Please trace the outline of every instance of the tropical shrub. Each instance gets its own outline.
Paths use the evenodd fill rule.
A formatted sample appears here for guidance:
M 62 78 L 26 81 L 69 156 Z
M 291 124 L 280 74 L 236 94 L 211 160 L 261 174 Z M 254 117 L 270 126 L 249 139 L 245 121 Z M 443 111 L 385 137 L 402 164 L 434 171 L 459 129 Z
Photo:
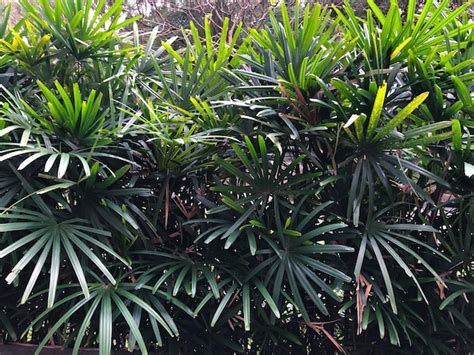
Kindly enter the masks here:
M 144 354 L 155 349 L 169 353 L 367 353 L 396 352 L 454 354 L 467 353 L 474 348 L 473 267 L 474 166 L 473 149 L 474 22 L 469 18 L 468 3 L 452 11 L 448 1 L 428 1 L 419 12 L 414 0 L 410 0 L 404 16 L 395 0 L 385 13 L 371 0 L 365 18 L 358 17 L 347 2 L 341 9 L 315 5 L 286 7 L 283 3 L 263 29 L 232 27 L 226 19 L 220 33 L 214 33 L 207 19 L 201 28 L 191 23 L 176 46 L 174 38 L 157 44 L 158 28 L 142 37 L 133 19 L 123 19 L 121 0 L 106 8 L 104 0 L 39 0 L 38 7 L 21 0 L 25 16 L 12 27 L 5 16 L 0 24 L 0 336 L 3 342 L 37 343 L 37 354 L 48 344 L 71 348 L 75 354 L 82 347 L 98 347 L 101 355 L 124 347 Z

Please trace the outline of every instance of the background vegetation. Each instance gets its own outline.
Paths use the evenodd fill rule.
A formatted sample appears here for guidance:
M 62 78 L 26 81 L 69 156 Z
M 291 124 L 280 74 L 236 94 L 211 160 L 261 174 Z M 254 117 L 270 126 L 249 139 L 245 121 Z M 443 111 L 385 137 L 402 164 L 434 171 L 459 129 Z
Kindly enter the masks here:
M 139 15 L 143 16 L 138 20 L 139 28 L 146 31 L 158 26 L 158 37 L 165 40 L 173 36 L 181 36 L 181 27 L 189 27 L 191 20 L 201 31 L 205 16 L 209 17 L 210 25 L 214 32 L 220 32 L 225 18 L 229 18 L 231 25 L 242 23 L 244 32 L 246 28 L 260 28 L 268 22 L 270 10 L 278 12 L 281 0 L 137 0 L 125 0 L 123 11 L 130 17 Z M 364 0 L 349 0 L 348 2 L 356 15 L 364 17 L 369 4 Z M 325 5 L 342 6 L 344 0 L 305 0 L 298 2 L 302 5 L 319 3 Z M 387 0 L 373 0 L 382 11 L 388 11 L 391 1 Z M 466 2 L 466 0 L 450 0 L 448 7 L 455 8 Z M 408 0 L 399 0 L 398 4 L 403 15 L 407 9 Z M 424 0 L 416 1 L 418 11 L 424 4 Z M 295 0 L 285 1 L 290 8 L 295 5 Z
M 466 354 L 474 348 L 473 268 L 474 162 L 471 142 L 473 129 L 474 34 L 468 3 L 452 10 L 449 1 L 427 1 L 423 8 L 411 0 L 402 11 L 394 0 L 386 12 L 371 1 L 364 17 L 357 16 L 349 2 L 340 7 L 280 5 L 258 29 L 223 19 L 218 31 L 207 18 L 182 30 L 181 37 L 158 41 L 159 28 L 141 34 L 134 18 L 125 18 L 121 1 L 107 5 L 105 0 L 39 0 L 39 6 L 21 0 L 24 16 L 13 26 L 8 26 L 8 6 L 0 23 L 0 336 L 2 341 L 38 344 L 38 354 L 46 344 L 72 348 L 76 354 L 80 347 L 98 347 L 101 355 L 123 347 L 145 353 L 154 349 L 167 353 L 375 353 Z

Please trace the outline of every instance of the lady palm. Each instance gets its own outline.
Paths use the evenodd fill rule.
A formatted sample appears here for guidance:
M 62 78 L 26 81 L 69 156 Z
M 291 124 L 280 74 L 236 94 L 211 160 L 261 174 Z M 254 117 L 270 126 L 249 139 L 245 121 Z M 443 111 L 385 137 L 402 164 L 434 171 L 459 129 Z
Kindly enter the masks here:
M 468 5 L 450 11 L 446 0 L 436 5 L 430 2 L 418 13 L 415 1 L 410 1 L 404 16 L 395 1 L 386 15 L 371 0 L 366 18 L 356 17 L 347 2 L 342 8 L 277 6 L 266 29 L 242 29 L 225 21 L 221 33 L 213 33 L 208 18 L 200 31 L 195 23 L 183 31 L 183 41 L 156 42 L 157 28 L 148 34 L 144 44 L 133 19 L 121 19 L 121 0 L 106 7 L 105 1 L 57 0 L 52 4 L 41 0 L 37 8 L 22 0 L 25 16 L 13 29 L 0 21 L 0 276 L 0 339 L 35 343 L 39 354 L 50 340 L 79 352 L 80 347 L 98 347 L 101 355 L 122 347 L 145 353 L 160 346 L 164 352 L 264 352 L 268 353 L 396 351 L 448 354 L 472 349 L 472 235 L 472 97 L 473 74 L 472 49 L 473 23 L 463 15 Z

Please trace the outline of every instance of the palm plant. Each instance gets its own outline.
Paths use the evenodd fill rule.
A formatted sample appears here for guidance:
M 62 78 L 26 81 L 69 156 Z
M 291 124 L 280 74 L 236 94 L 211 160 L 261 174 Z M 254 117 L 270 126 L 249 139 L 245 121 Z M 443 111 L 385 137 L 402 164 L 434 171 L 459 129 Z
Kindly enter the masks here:
M 41 354 L 49 342 L 79 353 L 82 347 L 95 348 L 103 355 L 122 348 L 146 354 L 156 349 L 170 353 L 354 353 L 405 352 L 450 354 L 467 353 L 473 348 L 472 315 L 473 273 L 472 244 L 474 204 L 473 189 L 473 23 L 465 13 L 468 4 L 451 11 L 447 0 L 418 9 L 415 1 L 409 1 L 405 16 L 395 0 L 386 14 L 371 0 L 365 18 L 357 17 L 348 2 L 342 7 L 276 5 L 264 29 L 246 28 L 223 19 L 221 32 L 212 31 L 211 18 L 182 30 L 182 36 L 158 43 L 156 28 L 141 36 L 134 19 L 121 18 L 122 1 L 40 0 L 37 7 L 23 0 L 24 18 L 9 28 L 7 15 L 0 26 L 0 342 L 31 342 Z

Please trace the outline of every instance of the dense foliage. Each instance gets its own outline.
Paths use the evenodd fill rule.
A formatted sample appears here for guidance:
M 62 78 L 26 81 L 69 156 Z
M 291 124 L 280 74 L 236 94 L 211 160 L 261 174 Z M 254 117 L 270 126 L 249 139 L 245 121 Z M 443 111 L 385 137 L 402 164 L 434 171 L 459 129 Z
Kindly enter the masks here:
M 280 6 L 264 29 L 234 27 L 225 21 L 221 33 L 213 33 L 207 20 L 201 31 L 192 23 L 176 46 L 173 39 L 157 44 L 157 29 L 141 37 L 133 19 L 122 19 L 120 0 L 106 9 L 104 0 L 39 0 L 39 7 L 21 0 L 25 15 L 13 28 L 8 26 L 8 7 L 0 23 L 0 336 L 3 342 L 39 343 L 38 352 L 49 343 L 73 348 L 96 347 L 105 355 L 115 348 L 136 349 L 144 354 L 156 348 L 167 353 L 337 353 L 466 353 L 474 348 L 473 267 L 474 166 L 473 147 L 474 23 L 469 20 L 468 3 L 452 11 L 447 0 L 430 1 L 419 11 L 411 0 L 403 17 L 395 0 L 385 14 L 371 0 L 365 18 L 357 17 L 347 2 L 343 8 Z

